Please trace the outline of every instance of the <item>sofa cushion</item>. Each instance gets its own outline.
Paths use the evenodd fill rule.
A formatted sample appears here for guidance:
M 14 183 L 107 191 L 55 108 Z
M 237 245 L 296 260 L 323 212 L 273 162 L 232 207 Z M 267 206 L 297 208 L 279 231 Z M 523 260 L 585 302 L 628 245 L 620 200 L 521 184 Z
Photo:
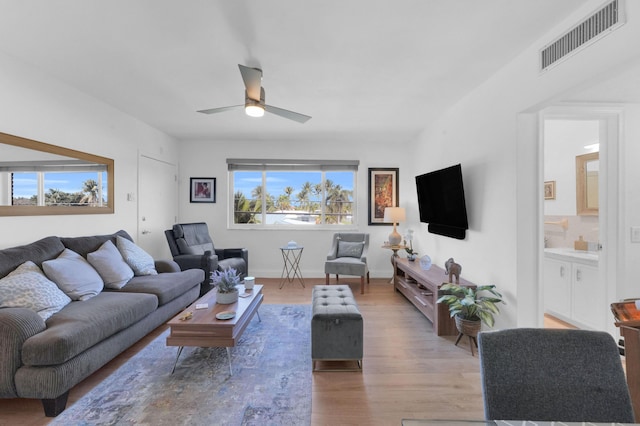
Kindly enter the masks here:
M 71 299 L 63 292 L 58 287 L 55 283 L 49 280 L 35 263 L 28 261 L 21 265 L 16 269 L 0 280 L 0 308 L 26 308 L 37 312 L 40 317 L 45 320 L 71 302 Z
M 154 260 L 148 253 L 128 239 L 118 236 L 116 240 L 116 245 L 123 258 L 132 269 L 136 276 L 149 275 L 156 275 L 157 273 Z
M 3 277 L 15 269 L 26 261 L 31 261 L 40 267 L 43 261 L 55 258 L 63 251 L 65 247 L 59 238 L 54 236 L 44 238 L 27 245 L 19 246 L 0 250 L 0 277 Z
M 129 241 L 133 241 L 132 237 L 124 230 L 120 230 L 113 234 L 73 237 L 61 237 L 60 239 L 64 246 L 86 258 L 88 253 L 98 250 L 102 244 L 109 240 L 116 245 L 116 238 L 120 236 L 129 240 Z
M 65 249 L 56 259 L 50 260 L 43 262 L 43 269 L 48 278 L 55 282 L 61 290 L 73 300 L 86 300 L 96 295 L 102 291 L 104 284 L 102 279 L 95 269 L 79 254 L 69 249 Z
M 114 244 L 108 239 L 99 249 L 94 252 L 87 254 L 87 260 L 96 270 L 103 279 L 105 287 L 118 289 L 123 287 L 134 275 L 134 273 L 130 266 L 125 262 L 121 254 Z
M 147 293 L 155 295 L 158 300 L 158 304 L 161 306 L 169 302 L 182 295 L 192 288 L 200 285 L 204 278 L 204 272 L 200 269 L 191 269 L 179 272 L 164 273 L 153 276 L 137 276 L 132 278 L 125 286 L 118 290 L 109 290 L 112 291 L 138 293 Z
M 22 351 L 22 361 L 25 365 L 32 366 L 58 365 L 76 356 L 89 348 L 137 322 L 154 311 L 157 307 L 157 299 L 154 295 L 146 294 L 123 294 L 112 292 L 103 292 L 88 300 L 81 302 L 72 302 L 47 320 L 47 329 L 31 337 L 25 341 Z

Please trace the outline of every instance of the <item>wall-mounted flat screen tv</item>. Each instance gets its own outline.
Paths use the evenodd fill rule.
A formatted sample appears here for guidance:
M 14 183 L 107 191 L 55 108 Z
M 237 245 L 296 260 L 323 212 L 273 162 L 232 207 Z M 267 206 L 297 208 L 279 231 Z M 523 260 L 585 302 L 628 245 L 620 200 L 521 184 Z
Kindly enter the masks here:
M 468 224 L 463 184 L 461 165 L 457 164 L 449 167 L 424 174 L 415 177 L 417 190 L 420 221 L 428 224 L 428 232 L 458 239 L 465 239 Z

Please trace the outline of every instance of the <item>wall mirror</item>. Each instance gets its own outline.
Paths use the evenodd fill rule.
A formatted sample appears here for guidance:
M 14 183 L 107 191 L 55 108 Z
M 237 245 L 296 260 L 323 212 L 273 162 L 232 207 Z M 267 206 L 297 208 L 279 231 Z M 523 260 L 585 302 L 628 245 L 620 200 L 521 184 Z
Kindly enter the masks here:
M 578 215 L 586 215 L 597 216 L 599 213 L 599 190 L 598 186 L 599 176 L 599 152 L 576 156 L 576 203 Z
M 114 161 L 111 159 L 3 133 L 0 133 L 0 216 L 60 215 L 81 214 L 106 214 L 114 212 Z

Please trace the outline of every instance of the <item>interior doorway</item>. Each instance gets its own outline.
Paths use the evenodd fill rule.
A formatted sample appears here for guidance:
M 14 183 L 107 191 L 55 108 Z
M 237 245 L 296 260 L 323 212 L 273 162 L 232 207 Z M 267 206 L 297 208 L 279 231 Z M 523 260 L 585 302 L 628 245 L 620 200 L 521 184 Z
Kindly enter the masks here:
M 543 188 L 544 198 L 542 225 L 544 245 L 540 256 L 544 314 L 549 314 L 577 328 L 611 331 L 608 306 L 616 293 L 616 270 L 611 265 L 617 247 L 617 180 L 618 113 L 585 108 L 566 110 L 555 108 L 544 111 L 542 115 L 541 135 L 543 170 L 540 184 Z

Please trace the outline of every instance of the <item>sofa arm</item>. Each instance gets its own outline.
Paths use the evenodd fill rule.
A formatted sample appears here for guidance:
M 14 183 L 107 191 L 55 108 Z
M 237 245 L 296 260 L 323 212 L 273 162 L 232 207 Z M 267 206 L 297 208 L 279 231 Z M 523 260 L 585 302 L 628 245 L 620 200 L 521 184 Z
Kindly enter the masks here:
M 221 259 L 236 258 L 240 258 L 244 259 L 248 270 L 249 261 L 248 260 L 248 249 L 244 248 L 226 248 L 222 249 L 215 249 L 215 254 Z
M 16 372 L 22 365 L 21 356 L 23 344 L 28 338 L 46 329 L 45 321 L 35 312 L 29 309 L 21 308 L 4 308 L 0 310 L 0 365 L 3 365 L 0 369 L 0 398 L 11 398 L 18 397 L 16 391 L 14 379 Z
M 155 268 L 158 273 L 176 272 L 180 272 L 181 269 L 177 262 L 167 259 L 160 259 L 155 261 Z

